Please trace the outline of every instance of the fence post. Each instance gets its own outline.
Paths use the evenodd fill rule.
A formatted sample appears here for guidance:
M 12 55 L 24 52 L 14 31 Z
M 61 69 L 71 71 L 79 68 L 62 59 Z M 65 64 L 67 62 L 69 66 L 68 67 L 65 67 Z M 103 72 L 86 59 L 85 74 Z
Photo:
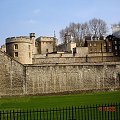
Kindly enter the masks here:
M 107 105 L 105 103 L 104 109 L 105 107 L 105 110 L 103 109 L 105 112 L 105 119 L 107 117 L 106 112 L 107 107 L 106 109 Z
M 98 105 L 96 103 L 96 120 L 100 119 L 98 117 Z
M 119 116 L 118 120 L 120 119 L 120 102 L 118 105 L 118 110 L 119 108 L 118 112 L 119 110 L 118 115 Z
M 26 116 L 25 118 L 25 110 L 23 110 L 23 113 L 22 111 L 24 118 L 24 120 L 25 120 Z
M 42 118 L 42 113 L 41 112 L 42 112 L 40 108 L 40 119 L 41 120 Z M 50 119 L 51 119 L 51 118 L 50 117 Z
M 15 120 L 15 113 L 13 109 L 13 120 Z
M 28 120 L 28 116 L 29 118 L 28 113 L 28 108 L 27 111 L 27 120 Z
M 86 120 L 86 109 L 84 104 L 84 119 Z
M 53 115 L 52 113 L 53 117 L 53 120 L 54 120 L 54 107 L 53 110 Z
M 89 117 L 89 108 L 87 104 L 87 112 L 88 120 L 90 120 Z
M 19 111 L 20 113 L 20 120 L 21 120 L 21 110 Z
M 37 110 L 37 120 L 38 120 L 38 108 Z
M 9 120 L 8 115 L 9 117 L 9 112 L 7 110 L 6 112 L 7 120 Z
M 67 120 L 67 106 L 66 108 L 66 120 Z
M 51 120 L 51 108 L 50 110 L 50 120 Z
M 1 120 L 1 110 L 0 112 L 0 120 Z
M 103 120 L 103 103 L 102 105 L 102 120 Z
M 27 112 L 28 115 L 30 111 L 30 113 L 30 120 L 32 120 L 31 108 L 29 112 L 28 110 L 28 114 Z M 33 112 L 33 111 L 32 110 L 32 112 Z
M 56 110 L 56 119 L 58 120 L 58 111 L 57 106 L 55 112 Z M 47 120 L 48 120 L 48 119 L 47 118 Z
M 72 120 L 74 120 L 74 107 L 72 105 Z
M 119 105 L 119 104 L 116 103 L 115 106 L 116 118 L 116 120 L 119 120 L 118 115 L 119 117 L 119 113 L 120 113 L 118 109 Z
M 63 120 L 64 120 L 64 106 L 63 108 Z

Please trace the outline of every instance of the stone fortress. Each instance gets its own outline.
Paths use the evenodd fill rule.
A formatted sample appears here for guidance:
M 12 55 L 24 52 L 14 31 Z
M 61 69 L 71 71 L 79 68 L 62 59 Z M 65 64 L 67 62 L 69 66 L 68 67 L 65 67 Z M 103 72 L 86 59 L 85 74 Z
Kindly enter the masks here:
M 77 91 L 110 90 L 116 90 L 120 88 L 120 47 L 120 38 L 114 34 L 110 35 L 105 38 L 101 37 L 101 38 L 92 37 L 87 36 L 84 41 L 78 44 L 71 40 L 67 42 L 57 45 L 57 39 L 54 34 L 54 37 L 48 37 L 42 36 L 35 39 L 35 33 L 30 33 L 30 36 L 11 37 L 6 39 L 6 47 L 2 45 L 0 52 L 0 92 L 0 96 L 13 95 L 45 94 L 56 93 L 73 92 Z
M 23 64 L 32 64 L 32 58 L 33 58 L 32 56 L 36 54 L 44 54 L 55 51 L 55 43 L 56 45 L 55 40 L 57 38 L 51 37 L 42 37 L 44 36 L 37 38 L 35 41 L 35 33 L 30 33 L 30 36 L 25 36 L 15 37 L 11 37 L 6 39 L 6 53 L 18 61 Z

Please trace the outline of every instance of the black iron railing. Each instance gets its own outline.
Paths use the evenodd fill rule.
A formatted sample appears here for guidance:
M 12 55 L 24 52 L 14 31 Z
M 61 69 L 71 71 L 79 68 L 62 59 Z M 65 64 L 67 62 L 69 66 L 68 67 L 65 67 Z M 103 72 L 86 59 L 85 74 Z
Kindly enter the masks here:
M 80 106 L 74 107 L 76 106 L 62 108 L 46 109 L 41 109 L 23 110 L 14 110 L 4 111 L 0 111 L 0 120 L 120 120 L 120 103 L 114 103 L 116 104 L 112 104 L 96 105 L 84 106 Z

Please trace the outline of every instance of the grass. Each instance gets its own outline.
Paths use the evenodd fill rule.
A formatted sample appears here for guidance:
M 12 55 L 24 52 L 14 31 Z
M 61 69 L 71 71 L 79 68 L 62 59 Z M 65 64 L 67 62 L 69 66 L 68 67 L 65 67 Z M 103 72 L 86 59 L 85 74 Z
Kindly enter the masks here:
M 62 108 L 68 106 L 76 106 L 98 104 L 100 104 L 117 103 L 115 102 L 119 103 L 120 101 L 120 91 L 115 91 L 113 92 L 103 92 L 95 93 L 79 94 L 66 95 L 56 96 L 34 96 L 18 97 L 2 98 L 0 98 L 0 110 L 4 110 L 21 109 L 27 109 L 48 108 L 54 108 L 58 107 Z

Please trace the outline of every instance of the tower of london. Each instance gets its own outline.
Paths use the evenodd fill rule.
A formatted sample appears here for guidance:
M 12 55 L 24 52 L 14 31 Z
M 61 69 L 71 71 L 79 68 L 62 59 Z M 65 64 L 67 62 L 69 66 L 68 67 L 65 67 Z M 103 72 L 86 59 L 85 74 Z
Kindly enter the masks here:
M 1 47 L 0 54 L 0 96 L 17 95 L 41 94 L 57 93 L 72 92 L 91 91 L 118 90 L 120 87 L 120 55 L 119 48 L 120 44 L 119 39 L 112 35 L 107 36 L 105 39 L 103 37 L 97 38 L 86 37 L 85 40 L 80 43 L 79 44 L 71 40 L 67 42 L 57 45 L 57 39 L 54 35 L 53 37 L 43 36 L 36 38 L 35 33 L 30 33 L 29 36 L 10 37 L 6 39 L 6 45 Z

